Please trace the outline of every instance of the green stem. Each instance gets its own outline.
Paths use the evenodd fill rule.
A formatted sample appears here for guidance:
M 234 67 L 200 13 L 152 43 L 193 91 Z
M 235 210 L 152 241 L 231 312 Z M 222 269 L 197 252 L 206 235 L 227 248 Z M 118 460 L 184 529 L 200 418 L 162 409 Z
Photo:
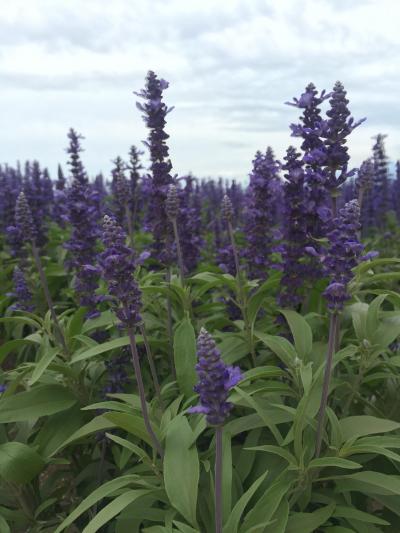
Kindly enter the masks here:
M 227 222 L 229 236 L 233 252 L 235 265 L 237 283 L 238 285 L 238 290 L 239 302 L 242 313 L 244 325 L 245 332 L 248 340 L 252 362 L 254 367 L 256 366 L 256 358 L 253 337 L 250 324 L 248 319 L 247 310 L 247 305 L 245 293 L 240 268 L 239 258 L 233 231 L 232 225 L 230 221 Z
M 330 324 L 328 346 L 328 350 L 323 383 L 321 399 L 318 417 L 315 457 L 318 458 L 321 452 L 322 438 L 327 403 L 331 378 L 334 354 L 335 354 L 336 332 L 338 321 L 338 317 L 337 313 L 332 313 L 330 319 Z
M 222 497 L 222 437 L 223 427 L 219 426 L 215 428 L 215 441 L 216 445 L 215 468 L 215 533 L 222 533 L 223 527 L 223 520 Z
M 128 203 L 126 203 L 125 206 L 125 215 L 127 223 L 129 238 L 130 246 L 134 251 L 134 232 L 132 222 L 132 216 Z
M 48 308 L 50 312 L 57 334 L 58 340 L 62 346 L 65 355 L 69 356 L 69 351 L 67 347 L 66 341 L 56 314 L 47 281 L 43 268 L 40 257 L 39 252 L 34 242 L 32 242 L 32 250 L 35 263 L 39 276 L 44 293 Z
M 132 361 L 135 373 L 138 389 L 144 423 L 147 431 L 153 444 L 154 449 L 158 452 L 161 458 L 163 459 L 164 453 L 163 449 L 151 425 L 150 419 L 145 396 L 145 392 L 137 349 L 134 332 L 132 328 L 128 328 L 128 334 L 130 342 Z
M 173 337 L 172 314 L 172 307 L 170 295 L 168 293 L 167 298 L 167 323 L 168 345 L 168 354 L 173 378 L 176 382 L 177 378 L 176 371 L 174 362 L 173 351 Z M 170 267 L 167 267 L 166 276 L 166 280 L 169 286 L 171 281 L 171 272 Z
M 184 287 L 185 282 L 184 269 L 183 256 L 181 247 L 180 242 L 178 229 L 177 222 L 176 218 L 175 218 L 171 220 L 173 228 L 175 242 L 177 251 L 178 261 L 180 276 L 182 287 Z
M 145 344 L 146 353 L 150 369 L 155 390 L 157 398 L 158 398 L 161 409 L 164 410 L 163 403 L 161 396 L 161 391 L 160 384 L 158 378 L 155 364 L 150 345 L 147 337 L 146 330 L 144 324 L 141 324 L 140 329 L 141 334 L 143 338 L 144 346 Z

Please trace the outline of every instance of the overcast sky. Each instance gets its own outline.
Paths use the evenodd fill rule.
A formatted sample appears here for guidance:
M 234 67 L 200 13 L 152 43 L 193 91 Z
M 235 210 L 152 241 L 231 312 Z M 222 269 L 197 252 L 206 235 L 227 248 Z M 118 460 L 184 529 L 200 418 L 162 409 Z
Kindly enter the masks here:
M 369 155 L 373 135 L 387 132 L 387 151 L 392 160 L 400 158 L 400 2 L 396 0 L 18 0 L 0 0 L 0 163 L 37 158 L 54 173 L 57 162 L 65 163 L 66 132 L 71 125 L 85 136 L 83 159 L 90 173 L 109 172 L 112 160 L 118 155 L 125 156 L 131 144 L 140 145 L 147 135 L 132 91 L 142 88 L 147 71 L 151 69 L 171 83 L 164 96 L 167 105 L 176 107 L 168 116 L 167 131 L 170 135 L 170 153 L 175 172 L 182 175 L 191 171 L 197 176 L 218 175 L 246 180 L 255 151 L 271 145 L 279 158 L 294 140 L 290 138 L 289 123 L 297 120 L 298 110 L 283 103 L 300 94 L 311 80 L 321 89 L 331 89 L 337 78 L 345 84 L 355 118 L 366 116 L 368 120 L 353 133 L 351 147 L 354 165 Z

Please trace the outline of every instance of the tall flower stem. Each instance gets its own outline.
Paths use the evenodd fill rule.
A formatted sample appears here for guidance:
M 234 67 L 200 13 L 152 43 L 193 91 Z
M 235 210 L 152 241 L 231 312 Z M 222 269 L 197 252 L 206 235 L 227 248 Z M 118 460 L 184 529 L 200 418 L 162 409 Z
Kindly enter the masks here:
M 32 250 L 35 263 L 39 276 L 44 293 L 48 308 L 50 312 L 57 334 L 58 339 L 66 355 L 69 355 L 69 351 L 66 343 L 65 338 L 58 320 L 58 318 L 55 312 L 53 303 L 47 281 L 43 268 L 38 249 L 35 243 L 32 241 Z
M 222 442 L 223 426 L 222 425 L 215 427 L 215 443 L 216 447 L 215 466 L 215 533 L 222 533 L 223 529 L 222 497 Z
M 129 242 L 132 249 L 133 251 L 134 249 L 134 233 L 132 219 L 132 214 L 128 204 L 127 202 L 125 205 L 125 215 L 127 223 L 128 232 L 129 236 Z
M 177 378 L 173 354 L 173 337 L 172 314 L 172 307 L 170 295 L 168 293 L 167 298 L 167 323 L 168 345 L 168 353 L 173 379 L 176 380 Z M 169 266 L 167 266 L 166 276 L 166 280 L 169 286 L 171 282 L 171 270 Z
M 232 224 L 228 219 L 227 222 L 228 232 L 233 253 L 234 257 L 235 266 L 237 283 L 238 284 L 239 300 L 243 318 L 245 331 L 248 338 L 252 362 L 254 367 L 256 366 L 256 359 L 252 333 L 250 324 L 248 319 L 245 293 L 240 268 L 239 258 L 235 240 L 234 235 Z
M 144 422 L 147 431 L 153 444 L 153 446 L 163 460 L 164 453 L 163 449 L 151 425 L 146 401 L 143 381 L 141 371 L 139 359 L 134 332 L 132 328 L 127 328 L 130 344 L 132 360 L 138 387 L 139 395 Z
M 315 457 L 318 458 L 321 451 L 323 429 L 327 404 L 328 399 L 330 382 L 331 378 L 333 362 L 335 351 L 336 337 L 336 333 L 339 321 L 339 315 L 335 312 L 331 314 L 330 321 L 327 358 L 326 363 L 323 383 L 321 399 L 318 415 L 317 429 L 316 444 Z
M 153 382 L 157 398 L 162 409 L 163 409 L 163 402 L 161 396 L 161 390 L 157 374 L 153 356 L 152 353 L 151 348 L 149 344 L 144 324 L 141 324 L 140 329 L 141 334 L 143 338 L 143 340 L 145 347 Z
M 185 282 L 184 269 L 183 257 L 182 250 L 180 242 L 178 229 L 176 217 L 171 220 L 172 223 L 177 253 L 178 259 L 179 273 L 180 271 L 180 278 L 182 286 L 183 287 Z

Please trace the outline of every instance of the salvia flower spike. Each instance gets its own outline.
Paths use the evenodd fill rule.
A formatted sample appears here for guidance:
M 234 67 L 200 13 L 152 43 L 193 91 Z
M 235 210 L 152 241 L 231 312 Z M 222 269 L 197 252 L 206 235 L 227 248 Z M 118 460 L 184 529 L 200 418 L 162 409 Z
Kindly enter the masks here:
M 229 391 L 238 384 L 242 377 L 239 367 L 226 366 L 212 336 L 203 327 L 198 335 L 197 346 L 198 363 L 196 369 L 199 380 L 194 389 L 200 396 L 198 405 L 189 409 L 190 413 L 201 413 L 205 415 L 208 423 L 215 427 L 215 442 L 216 446 L 215 463 L 215 533 L 222 533 L 222 439 L 223 425 L 233 407 L 228 400 Z
M 11 308 L 17 310 L 32 312 L 33 311 L 32 298 L 32 294 L 28 286 L 23 270 L 19 266 L 15 266 L 13 273 L 13 278 L 14 292 L 9 295 L 15 297 L 16 301 Z
M 69 353 L 63 332 L 58 320 L 45 274 L 43 268 L 39 252 L 36 243 L 36 233 L 30 208 L 25 196 L 23 192 L 21 192 L 17 199 L 15 211 L 15 222 L 17 227 L 25 242 L 30 243 L 34 259 L 46 300 L 55 328 L 58 339 L 63 348 L 65 355 Z
M 228 222 L 232 222 L 233 216 L 234 215 L 233 206 L 231 201 L 228 195 L 224 195 L 221 205 L 221 214 L 224 220 Z
M 25 242 L 34 242 L 37 234 L 34 224 L 32 214 L 25 195 L 24 192 L 20 192 L 17 199 L 15 210 L 15 220 L 16 226 L 20 234 Z
M 105 249 L 100 256 L 100 263 L 104 278 L 108 284 L 109 293 L 113 300 L 113 308 L 116 315 L 119 319 L 122 327 L 126 327 L 129 337 L 132 360 L 138 387 L 140 402 L 145 426 L 155 449 L 163 458 L 163 449 L 152 427 L 145 397 L 145 391 L 135 337 L 135 330 L 141 321 L 140 311 L 141 301 L 141 294 L 136 281 L 133 277 L 135 264 L 132 250 L 125 244 L 126 238 L 125 232 L 114 219 L 105 214 L 103 225 L 103 241 Z
M 217 426 L 224 423 L 233 407 L 231 403 L 227 401 L 230 390 L 241 380 L 242 376 L 239 367 L 227 366 L 222 359 L 221 354 L 216 345 L 214 340 L 204 327 L 202 328 L 197 339 L 197 349 L 198 363 L 196 367 L 199 381 L 194 390 L 199 394 L 199 405 L 190 409 L 189 412 L 194 413 L 201 413 L 205 415 L 207 422 L 211 425 Z
M 120 321 L 122 326 L 128 328 L 133 328 L 140 323 L 141 319 L 140 313 L 141 299 L 141 294 L 136 281 L 133 277 L 133 273 L 135 266 L 133 251 L 125 244 L 126 240 L 126 234 L 122 228 L 118 225 L 115 219 L 105 214 L 103 224 L 103 242 L 106 249 L 98 256 L 104 279 L 108 282 L 109 293 L 113 300 L 113 307 L 116 315 Z
M 177 218 L 179 210 L 179 202 L 177 188 L 174 184 L 171 184 L 168 189 L 165 207 L 167 215 L 170 220 L 173 220 Z

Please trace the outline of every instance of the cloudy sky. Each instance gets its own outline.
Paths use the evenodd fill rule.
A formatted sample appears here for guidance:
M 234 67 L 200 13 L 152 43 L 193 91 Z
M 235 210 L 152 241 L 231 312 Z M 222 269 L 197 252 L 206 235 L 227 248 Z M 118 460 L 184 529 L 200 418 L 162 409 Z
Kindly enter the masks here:
M 271 145 L 280 158 L 291 141 L 288 125 L 297 118 L 298 110 L 284 105 L 285 101 L 299 95 L 310 80 L 320 88 L 330 89 L 338 78 L 344 83 L 351 101 L 351 110 L 356 118 L 367 116 L 367 122 L 354 132 L 351 146 L 354 165 L 369 155 L 372 136 L 379 132 L 387 133 L 387 152 L 392 159 L 400 158 L 400 1 L 394 0 L 168 0 L 0 0 L 0 162 L 37 158 L 54 173 L 57 162 L 65 162 L 66 132 L 71 125 L 85 136 L 84 162 L 91 173 L 109 172 L 113 157 L 126 154 L 131 144 L 139 144 L 147 135 L 132 91 L 141 89 L 147 70 L 152 69 L 171 83 L 165 95 L 167 104 L 176 108 L 168 117 L 167 131 L 170 135 L 171 156 L 175 172 L 182 174 L 192 171 L 197 176 L 218 175 L 246 179 L 255 150 Z

